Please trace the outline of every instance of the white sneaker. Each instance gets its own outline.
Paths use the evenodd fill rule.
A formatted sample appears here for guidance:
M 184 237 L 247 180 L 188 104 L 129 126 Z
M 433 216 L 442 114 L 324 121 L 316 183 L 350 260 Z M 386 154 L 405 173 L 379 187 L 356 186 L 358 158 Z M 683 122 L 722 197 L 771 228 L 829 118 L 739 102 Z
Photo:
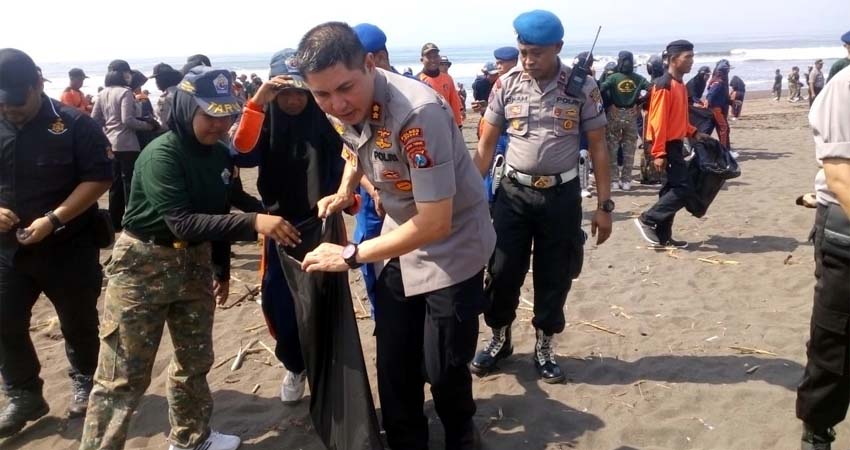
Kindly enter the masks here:
M 581 192 L 581 197 L 586 198 L 591 198 L 592 196 L 591 192 L 590 191 L 586 189 L 582 189 Z
M 624 191 L 630 191 L 632 187 L 631 183 L 630 181 L 620 182 L 620 188 Z
M 169 450 L 235 450 L 241 445 L 241 439 L 237 436 L 223 434 L 213 430 L 212 429 L 209 437 L 202 443 L 193 448 L 185 448 L 174 445 L 170 445 Z
M 620 183 L 615 181 L 611 183 L 611 192 L 615 192 L 620 190 Z
M 296 403 L 300 401 L 304 395 L 306 380 L 306 370 L 299 374 L 288 371 L 282 382 L 280 398 L 283 403 Z
M 734 151 L 730 151 L 730 155 L 736 160 L 739 158 L 740 154 L 738 152 Z

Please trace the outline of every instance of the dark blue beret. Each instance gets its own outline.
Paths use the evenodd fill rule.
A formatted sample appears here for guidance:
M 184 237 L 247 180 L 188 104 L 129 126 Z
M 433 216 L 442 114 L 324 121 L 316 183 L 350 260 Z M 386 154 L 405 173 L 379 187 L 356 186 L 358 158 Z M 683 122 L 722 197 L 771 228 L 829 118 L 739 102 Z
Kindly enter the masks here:
M 846 32 L 848 33 L 843 34 L 841 38 L 842 42 L 847 43 L 845 44 L 850 44 L 850 31 Z

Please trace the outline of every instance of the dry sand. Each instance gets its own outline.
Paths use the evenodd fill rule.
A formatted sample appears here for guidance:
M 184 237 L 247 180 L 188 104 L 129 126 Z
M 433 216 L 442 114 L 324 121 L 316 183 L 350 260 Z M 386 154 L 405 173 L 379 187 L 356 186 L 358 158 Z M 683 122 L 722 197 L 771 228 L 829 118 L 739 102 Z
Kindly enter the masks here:
M 479 408 L 475 420 L 483 435 L 484 448 L 493 450 L 594 449 L 799 449 L 800 424 L 794 415 L 795 387 L 802 373 L 813 289 L 812 247 L 806 242 L 814 211 L 793 205 L 796 196 L 811 190 L 816 169 L 805 105 L 761 99 L 746 102 L 742 119 L 732 125 L 732 143 L 741 154 L 742 177 L 728 182 L 703 220 L 680 214 L 674 229 L 677 237 L 696 243 L 688 249 L 671 252 L 648 250 L 630 220 L 655 201 L 656 188 L 637 185 L 633 191 L 615 193 L 617 208 L 612 239 L 600 247 L 588 243 L 584 269 L 568 297 L 568 329 L 557 338 L 560 361 L 569 378 L 562 386 L 539 383 L 530 356 L 535 341 L 526 302 L 514 327 L 516 354 L 494 375 L 473 381 Z M 212 427 L 244 438 L 243 449 L 323 449 L 312 433 L 306 401 L 295 407 L 283 406 L 277 396 L 284 371 L 266 352 L 252 355 L 240 370 L 231 371 L 229 363 L 211 370 L 208 379 L 216 400 Z M 55 325 L 31 332 L 43 366 L 46 394 L 52 413 L 1 444 L 0 449 L 26 448 L 48 450 L 77 449 L 82 421 L 62 418 L 70 397 L 61 333 Z M 133 420 L 126 448 L 164 449 L 169 428 L 165 392 L 166 369 L 171 353 L 170 339 L 166 333 L 154 367 L 152 383 Z M 241 344 L 257 337 L 271 346 L 258 305 L 250 301 L 228 310 L 218 310 L 215 324 L 216 362 L 234 355 Z M 257 283 L 258 246 L 249 244 L 235 246 L 231 302 Z M 359 320 L 369 374 L 376 398 L 373 323 L 368 319 Z M 425 407 L 432 424 L 432 449 L 442 449 L 442 433 L 429 396 Z M 35 307 L 32 324 L 44 323 L 56 316 L 48 301 L 41 300 Z M 836 448 L 850 447 L 850 427 L 841 425 Z M 359 273 L 350 274 L 355 299 L 365 299 Z M 741 354 L 734 346 L 763 349 L 767 354 Z M 534 301 L 529 282 L 522 298 Z M 247 171 L 245 186 L 253 185 L 253 172 Z M 488 335 L 482 323 L 482 342 Z M 593 210 L 595 199 L 584 209 Z

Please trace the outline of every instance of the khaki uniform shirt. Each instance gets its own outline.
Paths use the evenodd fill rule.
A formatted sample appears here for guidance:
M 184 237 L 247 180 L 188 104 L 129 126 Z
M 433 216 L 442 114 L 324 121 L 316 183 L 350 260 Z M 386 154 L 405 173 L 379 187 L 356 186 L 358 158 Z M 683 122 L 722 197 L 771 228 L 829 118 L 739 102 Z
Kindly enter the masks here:
M 430 244 L 399 257 L 406 297 L 418 295 L 454 285 L 470 278 L 482 270 L 494 250 L 496 238 L 489 214 L 481 177 L 473 164 L 462 135 L 444 101 L 424 83 L 376 68 L 374 100 L 370 113 L 360 132 L 329 115 L 330 120 L 345 142 L 343 156 L 349 164 L 360 165 L 367 179 L 380 190 L 383 208 L 387 213 L 382 232 L 389 233 L 417 214 L 416 202 L 433 202 L 453 198 L 452 233 L 447 238 Z
M 580 148 L 580 133 L 601 128 L 607 124 L 600 93 L 596 83 L 591 77 L 584 84 L 581 98 L 567 96 L 565 88 L 572 69 L 561 64 L 558 74 L 547 86 L 541 86 L 519 66 L 500 77 L 494 85 L 484 119 L 500 129 L 507 121 L 507 132 L 510 137 L 506 154 L 507 163 L 518 171 L 533 175 L 555 175 L 577 167 Z

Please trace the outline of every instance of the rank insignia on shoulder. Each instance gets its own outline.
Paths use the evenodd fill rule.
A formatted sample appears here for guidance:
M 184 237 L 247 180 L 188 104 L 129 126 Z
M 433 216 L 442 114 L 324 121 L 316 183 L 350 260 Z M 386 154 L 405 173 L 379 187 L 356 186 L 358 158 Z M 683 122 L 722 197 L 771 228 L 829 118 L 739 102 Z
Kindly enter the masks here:
M 409 181 L 403 180 L 395 183 L 395 187 L 401 191 L 408 192 L 412 190 L 412 183 Z
M 371 109 L 370 117 L 372 121 L 380 121 L 382 116 L 382 106 L 378 103 L 376 102 L 372 104 Z

